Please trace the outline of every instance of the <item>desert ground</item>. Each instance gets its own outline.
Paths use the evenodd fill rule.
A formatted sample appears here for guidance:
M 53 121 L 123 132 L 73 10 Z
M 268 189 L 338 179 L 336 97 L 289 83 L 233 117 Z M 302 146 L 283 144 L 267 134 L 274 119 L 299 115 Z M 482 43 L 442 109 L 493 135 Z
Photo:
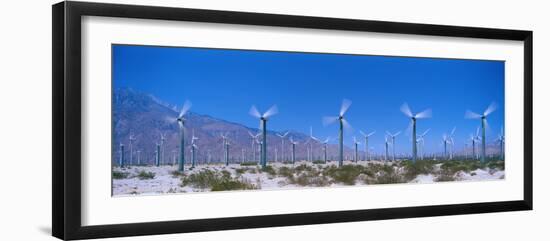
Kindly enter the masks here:
M 230 164 L 226 166 L 219 163 L 197 165 L 194 169 L 186 165 L 184 172 L 178 172 L 176 165 L 113 167 L 112 180 L 113 196 L 144 195 L 149 195 L 169 193 L 185 193 L 238 190 L 263 190 L 345 186 L 360 185 L 373 185 L 405 183 L 409 184 L 420 183 L 430 183 L 456 181 L 474 181 L 497 180 L 505 178 L 503 161 L 494 160 L 484 163 L 474 160 L 457 160 L 435 161 L 430 160 L 413 163 L 409 161 L 396 161 L 392 162 L 376 161 L 344 162 L 343 167 L 338 167 L 336 162 L 330 162 L 326 163 L 319 161 L 310 162 L 300 161 L 294 164 L 284 163 L 270 163 L 267 167 L 263 168 L 253 163 Z

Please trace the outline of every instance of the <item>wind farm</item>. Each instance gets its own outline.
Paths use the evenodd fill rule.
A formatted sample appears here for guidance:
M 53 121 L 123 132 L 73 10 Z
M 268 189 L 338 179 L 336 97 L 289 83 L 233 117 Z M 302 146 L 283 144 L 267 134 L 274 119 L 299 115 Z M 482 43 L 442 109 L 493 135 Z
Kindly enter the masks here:
M 188 49 L 175 55 L 180 56 L 192 53 L 199 56 L 209 51 L 225 51 L 232 63 L 259 61 L 262 67 L 253 68 L 236 65 L 230 71 L 218 63 L 211 63 L 216 72 L 204 72 L 202 76 L 213 83 L 193 82 L 189 72 L 205 71 L 195 62 L 185 62 L 191 66 L 185 73 L 170 64 L 151 70 L 160 79 L 166 79 L 166 88 L 159 88 L 146 80 L 150 72 L 128 75 L 123 69 L 130 67 L 135 71 L 140 70 L 134 65 L 116 64 L 122 59 L 134 57 L 134 52 L 147 55 L 149 51 L 171 51 L 164 49 L 143 49 L 139 46 L 125 46 L 115 52 L 115 87 L 113 91 L 112 186 L 114 196 L 154 195 L 162 194 L 244 190 L 266 190 L 394 184 L 406 184 L 498 180 L 505 179 L 505 138 L 502 63 L 488 61 L 442 60 L 395 57 L 330 55 L 262 52 L 244 53 L 227 50 Z M 386 62 L 391 63 L 389 69 L 402 69 L 409 77 L 417 75 L 426 80 L 426 66 L 444 68 L 448 71 L 437 72 L 438 77 L 458 78 L 455 72 L 455 65 L 472 72 L 449 84 L 435 79 L 424 83 L 418 79 L 418 87 L 409 83 L 403 75 L 395 76 L 390 72 L 378 73 L 377 77 L 389 75 L 387 82 L 360 82 L 361 76 L 370 76 L 355 64 L 369 65 L 374 72 L 380 72 Z M 270 71 L 280 66 L 271 62 L 296 61 L 296 67 L 285 65 L 288 71 L 302 76 L 316 70 L 308 69 L 313 57 L 331 64 L 325 67 L 328 75 L 314 75 L 320 82 L 299 81 L 295 75 Z M 477 86 L 486 94 L 464 98 L 447 90 L 475 86 L 479 79 L 468 80 L 478 75 L 495 78 L 490 84 Z M 438 100 L 439 94 L 409 94 L 405 89 L 439 88 L 449 96 Z M 336 86 L 326 78 L 342 72 L 345 66 L 346 72 Z M 257 80 L 262 71 L 271 72 L 264 82 Z M 398 90 L 389 82 L 402 77 L 397 83 L 402 85 Z M 226 73 L 222 77 L 230 80 L 218 81 L 220 71 Z M 374 90 L 366 96 L 362 88 Z M 492 131 L 490 126 L 500 126 L 499 131 Z M 469 109 L 483 110 L 479 115 Z M 414 113 L 409 104 L 420 111 Z M 266 62 L 264 54 L 271 58 Z

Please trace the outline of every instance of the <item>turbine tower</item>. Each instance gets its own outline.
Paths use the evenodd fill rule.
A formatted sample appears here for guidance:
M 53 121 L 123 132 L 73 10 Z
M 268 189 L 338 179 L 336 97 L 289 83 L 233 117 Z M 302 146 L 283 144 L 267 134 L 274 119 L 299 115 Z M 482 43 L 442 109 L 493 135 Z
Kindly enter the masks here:
M 472 159 L 477 159 L 476 152 L 476 148 L 475 150 L 476 144 L 477 141 L 478 143 L 479 139 L 479 126 L 476 131 L 476 135 L 470 134 L 470 138 L 469 141 L 471 141 L 472 149 Z
M 371 160 L 370 155 L 368 142 L 368 138 L 374 134 L 375 134 L 376 131 L 374 131 L 368 134 L 366 134 L 362 131 L 360 131 L 360 133 L 365 139 L 365 159 L 369 161 Z
M 384 157 L 385 161 L 388 161 L 389 152 L 388 151 L 388 147 L 389 143 L 388 141 L 388 137 L 386 134 L 385 139 L 385 155 Z
M 262 131 L 262 138 L 261 159 L 261 163 L 262 167 L 266 167 L 267 163 L 267 128 L 266 124 L 268 120 L 268 118 L 278 113 L 277 105 L 273 105 L 272 107 L 262 114 L 261 114 L 255 106 L 252 106 L 249 112 L 249 114 L 259 119 L 260 119 L 260 128 Z
M 309 161 L 313 161 L 314 160 L 313 149 L 313 142 L 319 142 L 319 139 L 313 136 L 312 128 L 310 125 L 310 140 L 308 140 L 310 153 L 310 157 Z
M 292 155 L 291 160 L 292 158 L 292 164 L 296 163 L 295 162 L 295 148 L 298 143 L 298 142 L 293 141 L 293 140 L 291 137 L 290 140 L 292 147 Z
M 130 134 L 129 139 L 130 155 L 130 165 L 133 165 L 133 145 L 132 145 L 133 143 L 136 139 L 133 134 Z
M 324 158 L 324 162 L 326 165 L 327 161 L 327 147 L 329 140 L 330 142 L 330 137 L 327 137 L 323 143 Z
M 501 127 L 501 131 L 497 139 L 498 143 L 499 141 L 500 155 L 500 159 L 503 160 L 504 160 L 504 144 L 505 140 L 503 127 Z
M 141 151 L 139 150 L 136 151 L 137 155 L 137 165 L 141 165 L 141 161 L 140 156 Z
M 339 161 L 338 165 L 341 167 L 343 164 L 344 157 L 343 150 L 343 134 L 344 128 L 351 129 L 351 127 L 344 117 L 345 114 L 349 108 L 352 103 L 350 100 L 344 99 L 342 102 L 340 110 L 339 115 L 334 117 L 324 117 L 323 119 L 323 123 L 325 126 L 335 122 L 339 120 L 339 148 L 338 153 L 339 151 L 338 161 Z
M 482 136 L 481 137 L 481 162 L 485 162 L 486 150 L 486 128 L 488 128 L 488 125 L 487 118 L 490 114 L 496 110 L 497 106 L 495 102 L 492 102 L 483 113 L 484 114 L 480 114 L 467 110 L 465 114 L 465 118 L 470 119 L 480 119 L 481 121 Z
M 401 132 L 402 131 L 395 132 L 397 133 L 391 134 L 390 132 L 386 131 L 387 135 L 391 138 L 392 152 L 392 161 L 395 161 L 395 137 L 397 137 Z
M 284 157 L 285 159 L 284 152 L 284 139 L 289 133 L 289 131 L 288 131 L 283 134 L 282 135 L 278 133 L 276 135 L 281 138 L 281 152 L 280 157 L 281 155 L 281 159 L 284 163 L 285 160 Z
M 253 134 L 249 131 L 248 132 L 249 136 L 250 135 L 252 143 L 251 146 L 252 157 L 252 161 L 256 161 L 256 154 L 255 143 L 257 142 L 257 138 L 262 134 L 260 133 L 259 133 L 255 135 Z
M 413 144 L 412 151 L 412 156 L 413 162 L 416 162 L 417 156 L 417 142 L 416 137 L 417 139 L 416 128 L 416 123 L 417 119 L 430 118 L 431 116 L 431 109 L 427 109 L 419 113 L 413 114 L 407 103 L 404 103 L 401 107 L 401 111 L 408 117 L 411 119 L 410 125 L 412 128 L 412 139 L 413 137 L 412 144 Z
M 354 159 L 355 163 L 359 162 L 358 161 L 358 145 L 361 144 L 361 143 L 357 141 L 356 137 L 354 135 L 353 139 L 355 148 Z
M 190 168 L 194 168 L 196 163 L 196 149 L 198 149 L 196 145 L 195 141 L 199 139 L 199 138 L 194 135 L 194 128 L 192 132 L 191 145 L 192 163 L 192 167 Z
M 227 133 L 225 134 L 220 134 L 220 136 L 222 139 L 222 145 L 223 161 L 224 163 L 228 163 L 228 154 L 227 137 Z
M 179 162 L 178 171 L 182 172 L 184 171 L 185 159 L 185 124 L 186 118 L 185 120 L 184 116 L 188 111 L 191 107 L 191 102 L 187 101 L 186 101 L 183 106 L 177 119 L 180 131 L 180 145 Z
M 125 162 L 124 157 L 124 144 L 120 143 L 119 145 L 120 151 L 119 150 L 120 154 L 119 165 L 120 167 L 124 167 Z
M 425 142 L 424 138 L 430 130 L 431 129 L 427 129 L 425 132 L 418 136 L 417 142 L 418 142 L 420 148 L 420 152 L 421 160 L 425 159 L 424 158 L 424 152 Z
M 155 156 L 155 164 L 157 167 L 160 166 L 160 144 L 158 143 L 156 143 Z
M 456 127 L 453 127 L 453 128 L 450 135 L 446 137 L 449 143 L 449 159 L 453 159 L 454 145 L 454 134 L 456 130 Z
M 161 139 L 160 144 L 161 151 L 160 158 L 160 163 L 162 164 L 166 164 L 165 161 L 165 154 L 164 156 L 165 148 L 164 146 L 166 138 L 164 133 L 161 132 L 160 135 Z

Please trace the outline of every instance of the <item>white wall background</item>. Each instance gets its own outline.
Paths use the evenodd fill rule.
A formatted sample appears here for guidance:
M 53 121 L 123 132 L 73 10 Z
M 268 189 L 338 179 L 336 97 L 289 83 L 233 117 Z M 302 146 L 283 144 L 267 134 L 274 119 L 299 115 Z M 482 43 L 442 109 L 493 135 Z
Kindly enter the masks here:
M 545 159 L 545 137 L 549 132 L 550 117 L 546 103 L 550 103 L 549 88 L 550 71 L 546 60 L 550 54 L 550 19 L 547 12 L 550 8 L 545 1 L 488 1 L 388 0 L 372 3 L 362 0 L 321 1 L 317 0 L 179 0 L 121 0 L 112 2 L 178 6 L 196 8 L 306 15 L 379 20 L 534 30 L 534 95 L 535 105 L 534 128 L 534 211 L 393 220 L 244 230 L 123 238 L 118 240 L 241 240 L 295 240 L 299 239 L 336 240 L 344 238 L 348 240 L 401 240 L 521 240 L 547 240 L 550 236 L 547 229 L 550 217 L 550 191 L 547 171 L 550 170 L 550 161 Z M 0 240 L 55 240 L 50 235 L 51 225 L 51 6 L 55 1 L 36 0 L 32 1 L 10 1 L 3 4 L 0 16 L 0 114 L 0 224 Z

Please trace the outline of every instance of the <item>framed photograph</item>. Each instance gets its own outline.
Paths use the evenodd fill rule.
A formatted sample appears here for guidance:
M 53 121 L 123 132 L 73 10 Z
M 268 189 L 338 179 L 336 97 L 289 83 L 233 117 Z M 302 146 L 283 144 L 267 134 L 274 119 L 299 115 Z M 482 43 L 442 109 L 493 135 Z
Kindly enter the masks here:
M 528 31 L 284 15 L 66 1 L 53 5 L 53 234 L 62 240 L 236 229 L 525 210 L 532 210 L 532 32 Z

